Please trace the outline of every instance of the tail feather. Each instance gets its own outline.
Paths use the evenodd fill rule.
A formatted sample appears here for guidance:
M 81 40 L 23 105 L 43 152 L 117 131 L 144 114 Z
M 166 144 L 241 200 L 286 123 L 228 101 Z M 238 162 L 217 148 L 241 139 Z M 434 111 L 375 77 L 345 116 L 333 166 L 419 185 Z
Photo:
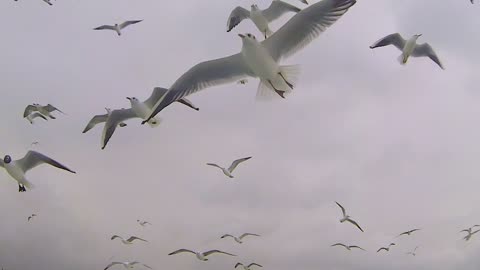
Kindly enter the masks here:
M 300 65 L 286 65 L 280 67 L 280 71 L 283 76 L 288 82 L 294 86 L 295 86 L 298 81 L 301 70 Z
M 398 62 L 402 65 L 405 65 L 407 63 L 408 59 L 408 57 L 405 57 L 403 53 L 397 58 Z
M 256 100 L 259 101 L 270 101 L 279 99 L 283 99 L 280 96 L 285 94 L 288 92 L 278 93 L 277 93 L 275 89 L 272 87 L 268 81 L 261 80 L 258 87 L 256 96 Z

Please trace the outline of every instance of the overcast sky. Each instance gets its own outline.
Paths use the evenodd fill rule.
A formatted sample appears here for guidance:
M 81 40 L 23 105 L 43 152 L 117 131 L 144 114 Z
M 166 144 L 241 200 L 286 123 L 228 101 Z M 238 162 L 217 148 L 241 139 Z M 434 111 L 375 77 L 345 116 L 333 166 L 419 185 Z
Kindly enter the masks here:
M 38 167 L 27 175 L 37 188 L 20 194 L 17 185 L 4 171 L 0 173 L 0 209 L 2 216 L 0 230 L 0 266 L 7 270 L 64 270 L 102 269 L 112 260 L 138 260 L 156 269 L 203 270 L 233 269 L 236 262 L 258 262 L 266 269 L 399 270 L 477 270 L 480 263 L 480 238 L 465 243 L 459 230 L 480 223 L 479 162 L 480 66 L 479 5 L 471 5 L 468 0 L 360 0 L 336 23 L 306 48 L 282 63 L 303 65 L 297 89 L 287 99 L 270 102 L 255 102 L 258 80 L 250 79 L 247 85 L 234 84 L 207 89 L 188 98 L 201 108 L 198 112 L 174 103 L 159 114 L 163 121 L 158 128 L 142 126 L 139 119 L 130 120 L 127 127 L 117 130 L 104 151 L 100 149 L 101 126 L 85 134 L 80 133 L 92 116 L 104 112 L 104 107 L 120 108 L 129 106 L 127 95 L 145 100 L 156 86 L 168 87 L 189 68 L 199 62 L 240 52 L 241 42 L 236 33 L 251 32 L 261 37 L 252 22 L 244 21 L 230 33 L 226 33 L 226 21 L 231 10 L 239 4 L 248 8 L 253 2 L 242 0 L 229 1 L 87 0 L 57 0 L 50 7 L 41 0 L 21 0 L 0 2 L 2 32 L 0 72 L 2 125 L 0 155 L 11 154 L 14 159 L 23 157 L 33 140 L 41 142 L 35 149 L 78 171 L 75 175 L 47 166 Z M 424 34 L 418 42 L 430 42 L 447 69 L 443 71 L 429 59 L 411 58 L 406 66 L 399 65 L 396 59 L 400 52 L 392 46 L 370 50 L 368 46 L 380 38 L 397 31 L 406 37 L 419 33 Z M 21 117 L 25 106 L 34 102 L 55 105 L 67 114 L 47 122 L 39 120 L 33 126 Z M 218 255 L 203 263 L 188 254 L 166 256 L 180 247 L 203 251 L 216 248 L 239 255 L 235 258 Z M 126 28 L 121 37 L 110 31 L 92 31 L 94 27 L 131 19 L 145 19 L 142 23 Z M 227 167 L 233 159 L 253 155 L 251 160 L 239 166 L 231 180 L 205 162 L 215 162 Z M 334 201 L 341 202 L 366 231 L 361 232 L 349 224 L 340 224 L 341 213 Z M 240 234 L 247 231 L 263 235 L 240 244 L 219 237 L 225 233 Z M 114 234 L 143 237 L 150 242 L 127 246 L 109 238 Z M 329 246 L 337 242 L 360 245 L 368 250 L 350 252 Z M 415 228 L 424 229 L 410 237 L 393 239 L 398 233 Z M 392 241 L 398 243 L 389 253 L 376 254 L 376 250 Z M 149 220 L 154 226 L 143 228 L 136 223 L 137 219 Z M 292 15 L 288 15 L 272 25 L 276 31 Z M 419 245 L 416 258 L 404 254 Z M 31 213 L 39 214 L 36 219 L 26 222 Z M 260 0 L 259 6 L 266 7 L 270 1 Z M 290 0 L 295 6 L 304 7 L 299 1 Z

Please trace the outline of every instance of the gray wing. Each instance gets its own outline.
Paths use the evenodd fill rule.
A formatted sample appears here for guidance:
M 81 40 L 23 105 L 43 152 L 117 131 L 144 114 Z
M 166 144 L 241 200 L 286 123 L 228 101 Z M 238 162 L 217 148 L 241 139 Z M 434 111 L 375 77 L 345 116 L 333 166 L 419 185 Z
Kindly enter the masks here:
M 195 252 L 187 249 L 180 249 L 178 250 L 177 250 L 168 254 L 169 255 L 174 255 L 180 253 L 185 253 L 183 252 L 196 254 Z
M 237 268 L 239 266 L 245 266 L 241 263 L 237 263 L 234 268 Z
M 121 24 L 120 23 L 120 28 L 122 29 L 130 25 L 138 23 L 144 21 L 142 20 L 133 20 L 129 21 L 126 21 Z
M 364 251 L 366 251 L 366 250 L 358 246 L 354 245 L 349 247 L 351 248 L 355 248 L 360 249 Z
M 148 99 L 144 101 L 144 103 L 148 108 L 152 109 L 159 99 L 168 92 L 168 89 L 160 87 L 155 87 L 152 92 L 152 93 Z
M 128 239 L 126 240 L 129 242 L 131 242 L 135 240 L 139 240 L 141 241 L 148 242 L 147 240 L 134 236 L 132 236 Z
M 242 234 L 239 238 L 240 239 L 242 239 L 247 236 L 256 236 L 260 237 L 260 235 L 251 233 L 246 233 Z
M 229 234 L 224 234 L 226 235 L 221 236 L 222 239 L 226 237 L 230 237 L 234 238 L 235 237 Z M 215 165 L 217 164 L 214 164 L 211 166 Z M 218 166 L 219 165 L 215 166 L 218 167 Z M 211 164 L 206 164 L 209 165 Z
M 111 263 L 106 267 L 103 269 L 106 270 L 115 265 L 121 264 L 122 265 L 124 264 L 120 262 L 113 262 Z
M 354 220 L 348 219 L 347 220 L 347 221 L 356 226 L 360 231 L 364 232 L 364 231 Z
M 253 157 L 245 157 L 247 158 L 243 158 L 235 160 L 228 169 L 228 170 L 231 174 L 235 168 L 241 163 L 248 160 Z M 253 235 L 251 234 L 243 234 L 246 235 Z
M 372 49 L 389 45 L 393 45 L 400 50 L 404 50 L 403 49 L 405 45 L 406 41 L 399 33 L 393 33 L 395 34 L 391 34 L 379 40 L 369 47 Z
M 223 168 L 216 164 L 212 163 L 209 163 L 205 164 L 211 166 L 216 167 L 223 170 Z M 224 235 L 227 236 L 232 236 L 230 235 Z M 222 238 L 224 237 L 223 235 Z
M 236 256 L 236 255 L 229 253 L 218 250 L 211 250 L 203 253 L 204 256 L 208 256 L 215 253 L 223 254 L 232 256 Z
M 337 202 L 334 202 L 341 208 L 344 218 L 346 216 L 346 212 L 344 207 Z
M 284 14 L 288 12 L 293 12 L 297 13 L 301 11 L 301 9 L 297 7 L 282 1 L 278 0 L 274 0 L 268 8 L 262 11 L 262 13 L 266 19 L 270 22 L 277 19 Z
M 47 104 L 47 105 L 43 107 L 43 108 L 49 112 L 58 111 L 62 113 L 62 114 L 66 114 L 60 110 L 52 105 L 51 104 Z
M 189 95 L 209 87 L 234 82 L 238 80 L 253 75 L 244 61 L 241 54 L 236 54 L 234 55 L 197 64 L 180 77 L 172 86 L 169 90 L 155 105 L 152 113 L 149 118 L 143 121 L 142 124 L 146 123 L 149 120 L 170 104 Z
M 115 240 L 113 239 L 119 238 L 123 240 L 124 240 L 123 237 L 121 237 L 117 235 L 113 235 L 111 238 L 111 240 Z
M 306 8 L 299 12 L 294 16 L 276 32 L 268 38 L 262 42 L 276 61 L 287 57 L 293 54 L 307 45 L 334 23 L 356 3 L 356 0 L 322 0 Z
M 247 18 L 250 18 L 250 12 L 244 8 L 239 6 L 232 11 L 228 19 L 227 24 L 227 32 L 229 32 L 243 20 Z
M 331 246 L 331 247 L 340 246 L 344 247 L 345 248 L 349 248 L 347 246 L 341 243 L 337 243 L 332 245 Z
M 37 108 L 36 107 L 32 105 L 29 105 L 25 108 L 23 116 L 24 118 L 31 114 L 33 111 L 37 111 Z
M 113 110 L 108 118 L 104 127 L 104 129 L 102 137 L 102 149 L 104 149 L 112 136 L 115 130 L 119 123 L 125 121 L 125 120 L 137 117 L 133 109 L 121 109 L 119 110 Z
M 115 30 L 115 27 L 110 25 L 103 25 L 98 27 L 97 27 L 92 30 Z
M 249 267 L 254 266 L 263 267 L 263 266 L 256 263 L 252 263 L 248 265 L 247 268 L 251 268 Z
M 428 43 L 423 43 L 425 44 L 417 45 L 415 48 L 412 53 L 412 56 L 417 57 L 428 57 L 437 64 L 440 68 L 445 69 L 442 64 L 440 60 L 436 54 L 433 49 Z
M 480 232 L 480 230 L 478 230 L 471 233 L 471 235 L 473 235 L 479 232 Z
M 103 114 L 105 115 L 95 115 L 89 122 L 85 128 L 82 133 L 86 133 L 87 132 L 91 129 L 96 125 L 103 122 L 106 122 L 108 117 L 108 114 Z
M 48 121 L 48 119 L 42 114 L 38 112 L 36 112 L 32 114 L 32 119 L 34 119 L 38 117 L 42 118 L 43 119 Z
M 377 253 L 381 251 L 382 250 L 388 251 L 388 249 L 384 247 L 383 247 L 379 249 L 378 248 Z
M 17 162 L 20 166 L 24 172 L 26 172 L 41 164 L 48 164 L 57 168 L 62 169 L 68 171 L 72 173 L 76 173 L 77 172 L 71 170 L 65 166 L 54 160 L 42 154 L 35 151 L 29 151 L 25 156 L 25 157 L 17 161 Z
M 187 106 L 193 109 L 198 111 L 200 109 L 194 105 L 191 101 L 185 98 L 183 98 L 176 101 Z

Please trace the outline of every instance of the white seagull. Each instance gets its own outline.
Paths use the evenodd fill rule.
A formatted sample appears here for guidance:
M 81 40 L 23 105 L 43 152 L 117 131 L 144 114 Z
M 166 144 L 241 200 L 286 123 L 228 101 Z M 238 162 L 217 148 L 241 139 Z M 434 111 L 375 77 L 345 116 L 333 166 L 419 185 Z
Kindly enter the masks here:
M 108 265 L 104 270 L 106 270 L 115 265 L 122 265 L 127 269 L 131 269 L 135 267 L 133 266 L 137 264 L 141 264 L 141 263 L 137 261 L 133 261 L 135 262 L 113 262 Z M 142 264 L 145 267 L 150 269 L 154 269 L 149 266 L 145 264 Z
M 396 245 L 395 243 L 390 243 L 388 247 L 382 247 L 376 251 L 378 252 L 377 253 L 383 250 L 387 251 L 387 253 L 390 249 L 390 247 Z
M 416 251 L 418 248 L 418 246 L 414 248 L 416 249 L 413 250 L 413 252 L 408 252 L 405 254 L 409 255 L 416 256 Z
M 143 221 L 137 220 L 137 221 L 140 225 L 144 227 L 144 226 L 148 225 L 146 224 L 153 225 L 147 221 Z
M 335 202 L 341 209 L 342 210 L 343 218 L 341 219 L 340 220 L 341 223 L 345 223 L 343 222 L 347 221 L 356 226 L 360 231 L 364 232 L 362 228 L 358 225 L 356 221 L 352 220 L 349 215 L 346 214 L 346 211 L 344 207 L 337 202 Z
M 480 229 L 476 231 L 472 232 L 472 229 L 475 227 L 479 227 L 479 225 L 476 225 L 472 227 L 461 231 L 462 232 L 467 232 L 467 237 L 466 235 L 463 239 L 466 241 L 469 241 L 473 236 L 474 235 L 479 232 L 480 232 Z
M 125 126 L 124 120 L 125 121 L 132 118 L 137 118 L 146 119 L 151 114 L 154 104 L 169 90 L 159 87 L 155 87 L 152 92 L 149 98 L 143 102 L 139 101 L 136 97 L 126 97 L 130 102 L 131 108 L 127 109 L 119 109 L 111 111 L 107 110 L 107 115 L 97 115 L 93 117 L 87 125 L 83 132 L 85 133 L 99 123 L 106 122 L 102 133 L 101 145 L 103 150 L 112 136 L 118 125 Z M 188 100 L 185 97 L 176 101 L 198 111 L 200 109 Z M 161 120 L 156 118 L 151 118 L 148 122 L 152 128 L 159 125 Z
M 43 1 L 51 6 L 53 5 L 50 0 L 43 0 Z
M 220 166 L 216 164 L 212 163 L 207 163 L 207 165 L 219 168 L 222 170 L 225 175 L 231 178 L 235 178 L 234 177 L 232 174 L 235 168 L 241 163 L 248 160 L 253 157 L 248 157 L 239 159 L 233 161 L 229 168 L 227 169 Z
M 234 268 L 236 268 L 240 266 L 245 270 L 251 270 L 251 268 L 252 266 L 263 267 L 263 266 L 256 263 L 252 263 L 247 266 L 246 266 L 241 263 L 237 263 Z
M 259 31 L 264 35 L 265 39 L 273 34 L 269 27 L 269 23 L 279 18 L 284 14 L 288 12 L 293 12 L 298 13 L 301 9 L 285 2 L 278 0 L 273 0 L 271 4 L 267 9 L 263 10 L 259 9 L 256 4 L 251 5 L 250 11 L 244 8 L 239 6 L 234 9 L 231 13 L 228 19 L 227 24 L 227 32 L 229 32 L 243 20 L 248 18 L 251 19 L 256 26 Z M 308 4 L 306 1 L 302 1 L 303 3 Z
M 31 124 L 35 123 L 32 121 L 36 118 L 41 118 L 48 121 L 48 119 L 40 113 L 38 112 L 34 112 L 29 114 L 25 117 L 25 115 L 24 118 L 26 118 L 30 123 Z
M 401 235 L 406 235 L 410 236 L 413 232 L 419 231 L 421 229 L 412 229 L 414 230 L 410 230 L 402 233 L 397 236 L 398 237 L 403 236 Z
M 202 252 L 196 252 L 186 249 L 180 249 L 168 254 L 169 255 L 174 255 L 180 253 L 191 253 L 196 255 L 197 259 L 201 260 L 202 261 L 208 261 L 208 258 L 205 258 L 208 256 L 215 253 L 223 254 L 232 256 L 236 256 L 236 255 L 218 250 L 211 250 L 206 252 L 200 253 Z
M 236 242 L 241 244 L 242 243 L 244 242 L 241 240 L 247 236 L 255 236 L 260 237 L 260 235 L 251 233 L 246 233 L 242 234 L 242 235 L 238 237 L 228 234 L 224 234 L 226 235 L 221 236 L 221 239 L 223 239 L 227 237 L 229 237 L 233 238 Z
M 431 46 L 427 43 L 419 44 L 416 43 L 417 39 L 423 34 L 417 34 L 412 36 L 409 40 L 405 40 L 399 33 L 394 33 L 383 38 L 373 44 L 370 48 L 372 49 L 389 45 L 393 45 L 397 48 L 403 52 L 398 58 L 398 60 L 402 65 L 406 64 L 410 56 L 415 57 L 428 57 L 437 64 L 440 68 L 445 69 L 442 64 L 438 57 Z
M 222 84 L 233 83 L 248 77 L 261 78 L 257 96 L 264 96 L 275 92 L 283 98 L 285 93 L 291 91 L 292 82 L 288 82 L 298 73 L 298 67 L 292 66 L 279 66 L 280 59 L 290 56 L 306 46 L 336 21 L 355 4 L 357 0 L 322 0 L 304 9 L 295 15 L 290 20 L 271 36 L 262 42 L 258 42 L 252 34 L 240 35 L 243 44 L 241 52 L 230 56 L 200 63 L 196 65 L 184 74 L 171 86 L 169 90 L 155 105 L 152 114 L 142 122 L 143 125 L 170 104 L 177 100 L 206 88 Z
M 35 186 L 29 182 L 26 178 L 26 173 L 37 166 L 43 164 L 48 164 L 55 167 L 68 171 L 72 173 L 76 173 L 58 162 L 42 154 L 35 151 L 30 151 L 21 159 L 13 161 L 10 155 L 6 155 L 3 160 L 0 160 L 0 167 L 5 168 L 9 175 L 18 182 L 19 188 L 19 192 L 25 192 L 27 188 L 31 189 Z
M 126 239 L 122 237 L 117 235 L 113 235 L 111 238 L 111 240 L 113 240 L 117 238 L 120 239 L 123 244 L 129 245 L 133 244 L 133 241 L 136 240 L 147 242 L 149 242 L 148 241 L 141 238 L 134 236 L 129 237 L 131 238 Z
M 24 115 L 22 116 L 26 117 L 32 113 L 34 112 L 38 112 L 45 116 L 46 117 L 48 117 L 52 119 L 57 119 L 51 113 L 55 111 L 58 111 L 65 115 L 62 111 L 50 104 L 48 104 L 45 106 L 35 103 L 32 104 L 27 106 L 24 111 Z
M 337 243 L 333 245 L 330 247 L 341 246 L 345 248 L 349 251 L 351 251 L 352 248 L 355 248 L 360 249 L 364 251 L 366 250 L 358 246 L 354 245 L 348 246 L 344 244 L 340 243 Z
M 120 24 L 108 25 L 104 25 L 94 28 L 94 30 L 111 30 L 115 31 L 118 35 L 119 37 L 121 34 L 121 30 L 130 25 L 138 23 L 144 21 L 142 20 L 129 20 L 131 21 L 126 21 Z

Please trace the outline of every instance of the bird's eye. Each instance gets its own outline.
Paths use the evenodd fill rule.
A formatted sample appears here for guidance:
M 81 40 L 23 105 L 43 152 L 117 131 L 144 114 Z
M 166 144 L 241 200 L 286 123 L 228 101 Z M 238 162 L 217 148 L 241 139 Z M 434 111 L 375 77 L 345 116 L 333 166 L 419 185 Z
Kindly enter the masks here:
M 246 35 L 249 37 L 251 37 L 251 34 Z

